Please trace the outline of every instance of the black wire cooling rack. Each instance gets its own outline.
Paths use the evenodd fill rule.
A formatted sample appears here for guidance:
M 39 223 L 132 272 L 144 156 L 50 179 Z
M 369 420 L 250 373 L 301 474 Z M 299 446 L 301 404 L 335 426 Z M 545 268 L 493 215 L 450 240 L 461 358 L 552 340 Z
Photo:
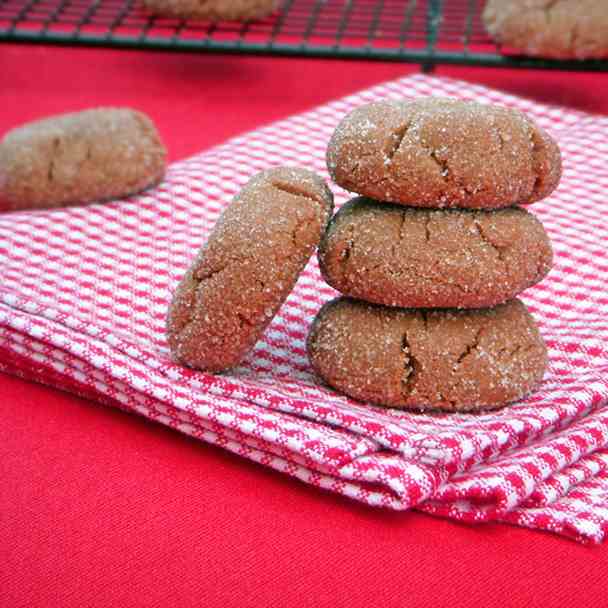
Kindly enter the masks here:
M 560 61 L 520 57 L 497 47 L 486 34 L 481 19 L 484 0 L 281 0 L 277 12 L 269 18 L 243 23 L 211 23 L 160 18 L 149 15 L 138 0 L 0 0 L 0 41 L 109 46 L 174 50 L 293 55 L 390 60 L 417 62 L 429 69 L 438 63 L 451 63 L 596 71 L 608 71 L 608 61 Z

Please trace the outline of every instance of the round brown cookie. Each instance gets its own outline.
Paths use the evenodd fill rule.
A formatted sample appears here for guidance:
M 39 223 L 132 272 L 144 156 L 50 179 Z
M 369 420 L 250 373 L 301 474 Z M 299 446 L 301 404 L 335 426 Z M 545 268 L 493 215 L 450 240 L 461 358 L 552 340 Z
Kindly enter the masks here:
M 608 57 L 608 0 L 488 0 L 483 13 L 483 19 L 488 32 L 497 42 L 521 51 L 528 55 L 562 59 L 583 59 Z
M 47 118 L 26 124 L 9 132 L 0 143 L 0 212 L 36 208 L 47 208 L 86 203 L 122 197 L 135 193 L 159 182 L 165 173 L 166 153 L 154 124 L 145 114 L 128 108 L 99 108 Z
M 515 207 L 490 211 L 418 209 L 380 203 L 364 198 L 355 198 L 345 205 L 332 219 L 319 247 L 318 255 L 321 272 L 328 283 L 343 294 L 380 304 L 403 307 L 447 307 L 474 308 L 490 306 L 509 300 L 522 291 L 540 281 L 550 270 L 552 259 L 551 243 L 542 225 L 532 214 L 521 208 Z
M 282 167 L 259 173 L 251 179 L 222 215 L 209 238 L 177 287 L 168 313 L 167 334 L 170 349 L 177 360 L 189 366 L 210 371 L 220 371 L 237 365 L 256 342 L 294 286 L 298 277 L 318 244 L 333 210 L 333 196 L 323 180 L 306 169 Z
M 561 175 L 561 156 L 556 142 L 522 113 L 513 109 L 464 101 L 431 97 L 410 101 L 384 101 L 361 106 L 346 116 L 337 127 L 329 143 L 327 154 L 327 167 L 336 183 L 346 189 L 375 199 L 419 207 L 495 208 L 531 203 L 546 197 L 556 188 Z
M 220 21 L 242 21 L 265 18 L 277 9 L 277 0 L 208 0 L 204 2 L 197 0 L 143 0 L 144 5 L 148 11 L 158 16 L 197 20 Z
M 546 348 L 535 322 L 523 304 L 517 299 L 493 308 L 462 311 L 448 309 L 428 311 L 388 308 L 347 298 L 338 298 L 328 303 L 319 311 L 308 337 L 308 354 L 315 372 L 332 387 L 356 399 L 398 408 L 437 409 L 448 411 L 469 411 L 499 407 L 522 397 L 541 381 L 547 364 Z

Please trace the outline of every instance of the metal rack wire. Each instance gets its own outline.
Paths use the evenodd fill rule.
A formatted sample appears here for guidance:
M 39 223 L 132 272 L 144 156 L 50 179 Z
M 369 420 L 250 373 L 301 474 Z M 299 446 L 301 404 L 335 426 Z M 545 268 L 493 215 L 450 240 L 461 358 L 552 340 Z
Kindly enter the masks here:
M 561 61 L 521 57 L 497 47 L 485 32 L 481 18 L 484 0 L 282 0 L 274 16 L 257 21 L 212 23 L 159 18 L 149 15 L 138 0 L 0 0 L 0 41 L 106 46 L 173 50 L 336 57 L 404 61 L 420 63 L 427 68 L 439 63 L 477 64 L 481 65 L 597 71 L 608 71 L 608 61 Z

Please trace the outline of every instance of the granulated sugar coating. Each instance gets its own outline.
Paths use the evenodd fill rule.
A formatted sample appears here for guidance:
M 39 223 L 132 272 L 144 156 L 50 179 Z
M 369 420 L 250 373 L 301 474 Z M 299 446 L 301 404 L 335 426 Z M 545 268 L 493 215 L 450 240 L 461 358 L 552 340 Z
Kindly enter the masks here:
M 532 203 L 548 196 L 556 187 L 561 176 L 561 157 L 556 141 L 519 111 L 499 106 L 484 105 L 472 102 L 430 97 L 407 102 L 385 101 L 361 106 L 346 116 L 336 129 L 329 143 L 327 154 L 328 169 L 336 183 L 348 190 L 379 200 L 421 207 L 497 208 Z
M 178 286 L 170 306 L 167 323 L 167 337 L 172 353 L 177 360 L 189 366 L 210 371 L 220 371 L 237 365 L 258 339 L 294 286 L 298 277 L 318 244 L 333 210 L 333 196 L 323 180 L 306 169 L 284 167 L 268 170 L 253 177 L 222 215 L 213 232 Z
M 518 207 L 486 211 L 418 209 L 380 203 L 360 197 L 344 205 L 331 221 L 319 249 L 319 265 L 325 280 L 334 288 L 346 295 L 389 306 L 434 308 L 439 307 L 477 308 L 502 303 L 540 281 L 549 271 L 552 261 L 551 243 L 542 225 L 533 215 Z
M 45 208 L 87 203 L 126 196 L 140 191 L 159 182 L 165 174 L 166 153 L 154 124 L 145 114 L 126 108 L 99 108 L 49 118 L 24 125 L 9 132 L 0 144 L 0 211 L 10 211 L 34 208 Z
M 320 310 L 309 334 L 307 346 L 310 360 L 316 372 L 332 387 L 356 399 L 386 406 L 423 410 L 468 411 L 496 408 L 523 397 L 541 381 L 547 365 L 546 348 L 535 322 L 523 304 L 517 299 L 494 308 L 462 311 L 447 309 L 427 311 L 389 308 L 342 297 L 331 301 Z
M 522 51 L 529 55 L 565 59 L 608 58 L 608 0 L 488 0 L 483 13 L 483 19 L 488 32 L 497 42 Z

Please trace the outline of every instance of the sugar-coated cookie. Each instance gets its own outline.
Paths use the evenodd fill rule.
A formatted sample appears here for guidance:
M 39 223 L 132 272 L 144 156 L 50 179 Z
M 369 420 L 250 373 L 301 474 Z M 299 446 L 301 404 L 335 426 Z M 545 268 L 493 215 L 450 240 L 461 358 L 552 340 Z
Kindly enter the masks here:
M 608 57 L 608 0 L 488 0 L 483 13 L 483 20 L 490 35 L 498 42 L 528 55 L 560 59 L 587 59 Z
M 29 123 L 8 132 L 0 144 L 0 211 L 47 208 L 86 203 L 122 197 L 135 193 L 159 182 L 165 173 L 166 153 L 155 126 L 145 114 L 128 108 L 99 108 L 52 117 Z
M 380 405 L 423 410 L 468 411 L 496 408 L 519 399 L 534 389 L 542 379 L 547 365 L 547 354 L 545 345 L 534 320 L 520 300 L 513 300 L 494 308 L 464 311 L 448 309 L 426 311 L 390 308 L 342 297 L 329 302 L 319 312 L 310 331 L 307 347 L 310 361 L 317 374 L 330 386 L 355 399 Z
M 282 167 L 262 172 L 253 177 L 224 212 L 206 243 L 177 287 L 168 313 L 167 326 L 168 343 L 176 360 L 191 367 L 211 371 L 220 371 L 236 366 L 256 342 L 294 286 L 298 277 L 318 244 L 333 210 L 333 197 L 325 182 L 313 173 L 305 169 Z
M 319 247 L 318 255 L 321 272 L 328 283 L 343 294 L 379 304 L 403 307 L 450 307 L 473 308 L 492 306 L 510 299 L 525 289 L 539 282 L 550 270 L 552 262 L 551 243 L 541 223 L 526 210 L 516 207 L 489 211 L 418 209 L 377 202 L 360 197 L 350 201 L 333 217 Z
M 277 0 L 208 0 L 204 2 L 197 0 L 142 0 L 146 9 L 155 15 L 163 17 L 197 20 L 216 21 L 242 21 L 265 18 L 277 9 Z
M 337 184 L 350 191 L 379 200 L 421 207 L 497 208 L 535 202 L 548 196 L 558 184 L 561 174 L 561 160 L 559 148 L 552 138 L 521 112 L 505 107 L 458 100 L 431 97 L 408 101 L 385 101 L 368 104 L 355 109 L 341 121 L 330 140 L 327 152 L 327 163 L 330 174 Z

